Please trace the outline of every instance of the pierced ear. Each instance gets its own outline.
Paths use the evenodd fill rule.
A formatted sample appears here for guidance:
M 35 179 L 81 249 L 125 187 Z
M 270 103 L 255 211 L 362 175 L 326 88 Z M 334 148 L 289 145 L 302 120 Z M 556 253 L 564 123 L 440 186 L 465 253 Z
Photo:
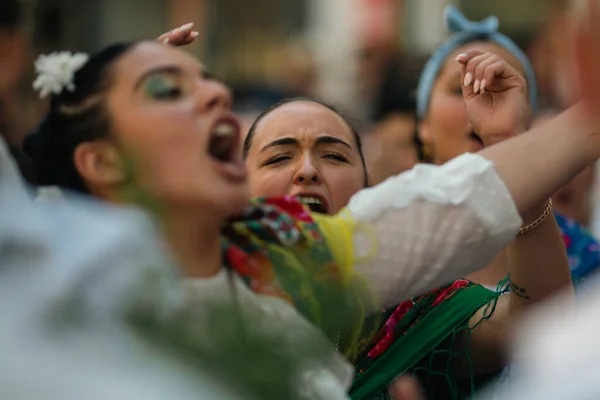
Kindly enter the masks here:
M 120 155 L 115 146 L 105 141 L 94 141 L 82 143 L 78 146 L 74 153 L 74 163 L 77 170 L 84 180 L 91 186 L 102 187 L 119 185 L 125 181 L 125 175 Z

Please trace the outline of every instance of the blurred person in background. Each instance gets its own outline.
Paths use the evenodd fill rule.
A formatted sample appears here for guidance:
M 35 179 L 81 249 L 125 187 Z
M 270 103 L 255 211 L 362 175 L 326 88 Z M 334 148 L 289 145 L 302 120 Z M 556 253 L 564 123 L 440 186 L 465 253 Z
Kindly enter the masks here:
M 586 229 L 590 228 L 592 217 L 592 195 L 595 178 L 595 171 L 594 167 L 589 167 L 553 196 L 554 206 L 557 212 L 575 221 Z M 560 113 L 559 109 L 548 108 L 540 112 L 533 121 L 533 126 L 541 125 L 549 121 Z
M 22 75 L 29 57 L 28 52 L 28 40 L 22 28 L 22 12 L 20 0 L 1 0 L 0 5 L 0 134 L 8 144 L 11 153 L 16 160 L 20 170 L 24 177 L 32 183 L 34 179 L 32 166 L 29 159 L 20 150 L 22 135 L 20 124 L 24 121 L 18 121 L 19 89 Z
M 432 55 L 423 71 L 417 92 L 418 137 L 422 145 L 421 153 L 423 161 L 442 164 L 466 152 L 477 152 L 484 148 L 484 144 L 474 129 L 466 113 L 462 99 L 462 91 L 463 83 L 460 79 L 460 66 L 456 65 L 453 57 L 470 47 L 474 47 L 493 52 L 504 58 L 527 79 L 528 94 L 533 113 L 537 110 L 538 102 L 536 78 L 530 63 L 522 50 L 507 37 L 497 31 L 498 21 L 492 18 L 476 23 L 457 15 L 454 19 L 451 14 L 447 25 L 455 34 Z M 597 242 L 577 224 L 560 216 L 556 217 L 563 234 L 573 274 L 577 277 L 584 277 L 600 266 L 600 254 Z M 489 267 L 470 276 L 472 280 L 493 289 L 507 274 L 507 266 L 511 264 L 506 253 L 502 253 Z M 479 87 L 482 82 L 476 82 Z
M 570 84 L 574 72 L 570 63 L 572 50 L 569 45 L 571 38 L 571 31 L 570 18 L 568 10 L 568 1 L 555 1 L 550 5 L 551 9 L 549 18 L 535 37 L 528 50 L 530 57 L 539 85 L 539 101 L 542 108 L 551 107 L 556 104 L 560 109 L 564 109 L 575 103 L 579 97 L 574 85 Z
M 234 110 L 245 117 L 244 122 L 250 119 L 254 120 L 259 115 L 261 111 L 274 105 L 286 98 L 300 96 L 314 96 L 318 90 L 319 79 L 319 70 L 314 56 L 303 40 L 298 39 L 289 41 L 279 47 L 272 49 L 265 58 L 266 70 L 264 83 L 234 87 Z
M 416 123 L 414 90 L 417 79 L 413 79 L 413 75 L 418 76 L 418 73 L 414 74 L 403 62 L 401 67 L 398 62 L 391 62 L 387 69 L 377 97 L 372 118 L 372 123 L 363 136 L 365 157 L 371 184 L 377 184 L 391 176 L 396 175 L 411 168 L 419 161 L 417 144 L 415 138 Z
M 184 358 L 182 346 L 168 348 L 154 330 L 166 310 L 179 307 L 180 287 L 174 263 L 161 250 L 160 242 L 148 220 L 137 211 L 114 208 L 88 200 L 71 198 L 67 205 L 48 192 L 37 204 L 33 201 L 6 148 L 4 140 L 0 138 L 0 281 L 0 350 L 4 356 L 0 360 L 0 398 L 26 400 L 105 399 L 122 400 L 207 399 L 232 400 L 244 398 L 230 388 L 226 389 L 204 364 L 190 365 L 190 351 Z M 182 322 L 170 319 L 173 324 Z

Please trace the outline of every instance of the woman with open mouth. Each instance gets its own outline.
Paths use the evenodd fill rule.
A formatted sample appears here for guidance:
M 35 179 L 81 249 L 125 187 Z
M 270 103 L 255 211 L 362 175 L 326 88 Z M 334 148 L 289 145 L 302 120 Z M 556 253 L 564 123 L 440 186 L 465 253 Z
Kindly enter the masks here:
M 381 185 L 357 193 L 337 217 L 309 213 L 295 198 L 266 198 L 251 204 L 242 154 L 239 123 L 231 113 L 231 95 L 225 86 L 206 72 L 198 60 L 171 46 L 146 41 L 110 46 L 94 56 L 61 53 L 39 58 L 36 64 L 39 75 L 34 86 L 51 97 L 50 109 L 37 134 L 28 139 L 40 184 L 60 186 L 119 204 L 139 204 L 153 213 L 163 230 L 165 242 L 181 265 L 192 306 L 185 318 L 164 328 L 167 333 L 175 329 L 205 351 L 219 351 L 219 341 L 232 335 L 257 331 L 275 340 L 274 353 L 283 353 L 296 361 L 269 385 L 287 383 L 289 398 L 344 399 L 352 377 L 352 368 L 337 352 L 360 347 L 356 340 L 364 328 L 366 315 L 483 267 L 519 232 L 523 216 L 529 225 L 548 195 L 600 156 L 600 143 L 583 107 L 574 107 L 549 124 L 475 155 L 465 155 L 443 166 L 420 166 Z M 505 75 L 488 77 L 496 109 L 475 94 L 471 85 L 464 89 L 469 112 L 483 141 L 500 136 L 527 106 L 523 96 L 525 84 L 511 68 Z M 238 332 L 212 332 L 202 306 L 211 300 L 235 305 Z M 480 53 L 466 52 L 458 61 L 474 73 Z M 324 295 L 339 291 L 333 311 L 319 301 Z M 353 334 L 342 341 L 335 326 Z M 421 248 L 436 249 L 418 257 L 410 256 Z M 335 351 L 330 349 L 324 333 L 334 339 Z M 253 375 L 247 378 L 264 385 L 265 378 Z M 538 146 L 535 154 L 522 150 L 532 145 Z M 566 125 L 573 134 L 562 135 Z
M 452 282 L 429 293 L 423 294 L 384 311 L 384 320 L 373 320 L 361 343 L 362 347 L 345 355 L 357 366 L 357 375 L 351 394 L 354 399 L 385 398 L 387 386 L 399 373 L 412 372 L 420 377 L 429 398 L 459 398 L 473 395 L 472 389 L 477 381 L 501 370 L 506 364 L 503 354 L 506 329 L 521 313 L 522 309 L 565 288 L 572 290 L 568 264 L 561 235 L 555 222 L 550 218 L 529 234 L 521 236 L 509 247 L 510 263 L 490 289 L 463 279 Z M 244 142 L 244 148 L 252 196 L 290 195 L 297 198 L 314 212 L 334 215 L 347 205 L 353 195 L 369 185 L 360 138 L 350 122 L 331 106 L 313 99 L 300 98 L 287 100 L 267 110 L 257 118 Z M 477 151 L 483 149 L 483 141 L 474 133 L 465 110 L 462 96 L 461 65 L 454 60 L 457 55 L 467 50 L 469 43 L 453 51 L 446 46 L 441 47 L 449 54 L 442 74 L 435 86 L 432 116 L 425 121 L 443 136 L 439 144 L 442 155 Z M 503 70 L 510 67 L 524 75 L 525 70 L 508 51 L 496 44 L 477 42 L 474 46 L 503 56 L 488 54 L 482 65 L 500 64 Z M 505 280 L 496 292 L 497 284 L 506 277 L 508 271 L 520 286 L 527 287 L 529 299 L 517 290 L 506 296 L 508 284 Z M 407 257 L 421 258 L 434 248 L 420 247 L 408 253 Z M 451 22 L 463 22 L 464 17 L 455 9 L 450 9 L 447 15 Z M 530 218 L 534 219 L 550 208 L 545 201 Z M 517 133 L 517 128 L 494 139 L 501 142 Z M 528 124 L 526 111 L 518 121 L 518 127 L 523 128 Z M 425 81 L 430 80 L 432 63 L 424 73 Z M 491 28 L 488 36 L 506 38 Z M 461 34 L 468 43 L 469 33 L 466 28 Z M 372 198 L 374 209 L 381 199 Z M 456 99 L 460 102 L 453 108 L 448 106 Z M 453 125 L 442 121 L 457 121 Z M 418 224 L 408 228 L 418 230 Z M 482 26 L 472 23 L 471 28 Z M 440 98 L 446 95 L 445 104 Z M 373 338 L 367 336 L 377 331 Z M 463 135 L 458 132 L 472 132 Z

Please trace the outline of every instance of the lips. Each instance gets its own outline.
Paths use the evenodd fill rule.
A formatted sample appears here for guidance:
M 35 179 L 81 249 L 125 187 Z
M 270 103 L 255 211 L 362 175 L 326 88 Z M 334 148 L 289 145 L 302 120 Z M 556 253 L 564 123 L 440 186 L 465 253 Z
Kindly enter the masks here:
M 207 151 L 214 163 L 212 164 L 230 180 L 234 182 L 241 182 L 246 180 L 247 174 L 241 155 L 241 128 L 238 120 L 232 115 L 225 115 L 215 121 L 211 130 Z
M 223 163 L 230 163 L 235 162 L 239 151 L 240 141 L 240 127 L 239 122 L 233 117 L 228 116 L 218 119 L 211 130 L 208 148 L 208 153 L 217 161 Z
M 310 210 L 317 213 L 328 214 L 329 206 L 325 198 L 319 194 L 307 193 L 299 193 L 294 196 L 302 203 L 310 208 Z

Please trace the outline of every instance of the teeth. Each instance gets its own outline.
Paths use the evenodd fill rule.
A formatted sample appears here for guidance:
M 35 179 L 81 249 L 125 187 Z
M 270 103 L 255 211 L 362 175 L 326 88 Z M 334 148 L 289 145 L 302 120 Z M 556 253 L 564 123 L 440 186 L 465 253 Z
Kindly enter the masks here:
M 215 128 L 213 132 L 214 135 L 220 137 L 224 137 L 233 135 L 235 133 L 235 129 L 231 124 L 227 123 L 219 123 Z
M 300 200 L 303 204 L 316 204 L 323 205 L 322 201 L 320 199 L 312 197 L 301 197 Z

